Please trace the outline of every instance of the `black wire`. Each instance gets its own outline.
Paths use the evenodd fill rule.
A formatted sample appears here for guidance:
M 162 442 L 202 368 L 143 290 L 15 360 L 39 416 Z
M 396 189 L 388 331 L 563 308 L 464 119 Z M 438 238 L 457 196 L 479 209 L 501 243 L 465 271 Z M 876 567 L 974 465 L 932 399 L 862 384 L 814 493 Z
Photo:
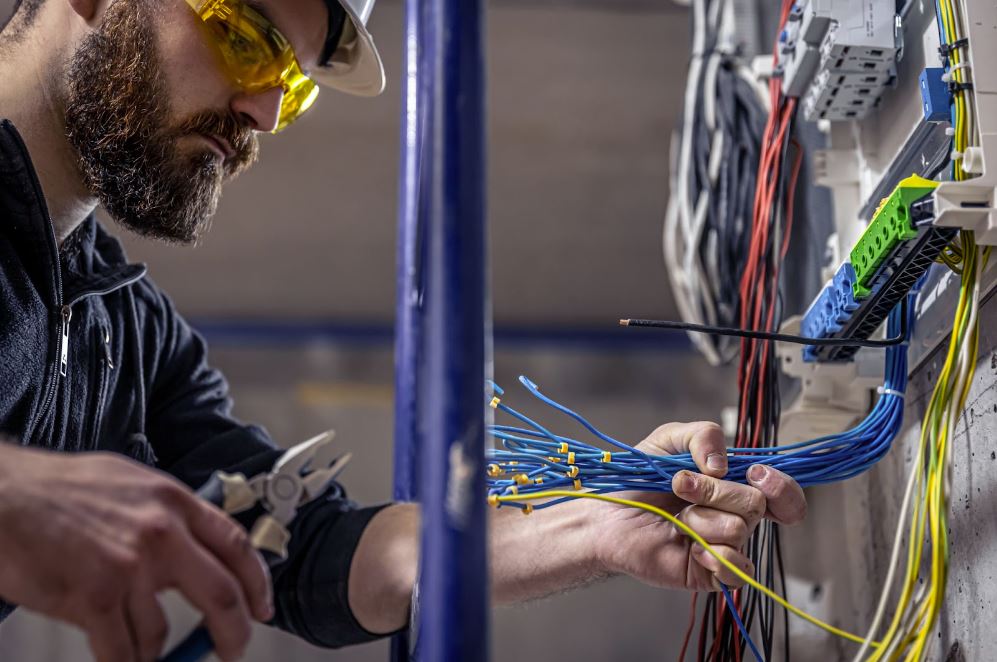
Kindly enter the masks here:
M 903 344 L 906 340 L 906 317 L 904 313 L 901 323 L 901 331 L 896 337 L 878 340 L 853 338 L 811 338 L 797 335 L 748 330 L 735 328 L 704 325 L 682 322 L 631 318 L 620 320 L 620 326 L 626 326 L 697 332 L 718 335 L 818 346 L 834 346 L 880 348 L 886 348 Z M 902 299 L 905 314 L 907 304 L 906 297 Z

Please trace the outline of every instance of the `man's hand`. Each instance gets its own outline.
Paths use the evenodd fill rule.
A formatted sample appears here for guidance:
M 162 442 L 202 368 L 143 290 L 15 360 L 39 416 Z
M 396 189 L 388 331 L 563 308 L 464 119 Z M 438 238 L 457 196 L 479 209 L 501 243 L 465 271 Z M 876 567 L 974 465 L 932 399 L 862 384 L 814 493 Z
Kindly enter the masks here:
M 638 492 L 627 492 L 613 496 L 646 502 L 672 513 L 702 536 L 723 557 L 750 575 L 754 572 L 752 564 L 740 550 L 763 517 L 788 525 L 798 524 L 806 515 L 806 501 L 800 486 L 785 474 L 767 466 L 753 465 L 748 473 L 749 486 L 721 480 L 727 473 L 726 447 L 722 430 L 713 423 L 669 423 L 657 429 L 637 447 L 648 454 L 661 455 L 689 452 L 702 473 L 680 472 L 673 480 L 673 494 Z M 701 591 L 718 589 L 717 580 L 735 588 L 744 582 L 670 523 L 651 513 L 633 508 L 601 503 L 589 506 L 601 512 L 596 554 L 608 572 L 628 574 L 652 585 Z
M 497 603 L 514 603 L 535 599 L 577 587 L 611 574 L 628 574 L 652 585 L 693 590 L 717 590 L 717 580 L 736 587 L 744 583 L 667 521 L 650 512 L 588 499 L 575 499 L 525 516 L 516 508 L 504 507 L 490 514 L 492 595 Z M 800 522 L 806 514 L 806 502 L 801 488 L 785 474 L 765 466 L 752 466 L 747 485 L 720 480 L 727 474 L 726 443 L 719 427 L 711 423 L 675 423 L 660 427 L 637 447 L 654 456 L 690 452 L 702 473 L 680 472 L 673 481 L 674 494 L 625 491 L 614 496 L 645 502 L 674 513 L 695 530 L 722 555 L 750 575 L 754 569 L 740 550 L 763 516 L 788 526 Z M 400 504 L 382 510 L 369 522 L 353 557 L 349 585 L 349 601 L 354 614 L 364 627 L 374 632 L 392 632 L 405 624 L 418 562 L 419 511 L 414 504 Z
M 268 570 L 241 527 L 221 511 L 203 501 L 171 477 L 118 456 L 101 453 L 70 456 L 0 443 L 0 597 L 84 629 L 98 662 L 111 662 L 156 660 L 167 634 L 167 622 L 155 594 L 166 589 L 178 589 L 204 616 L 218 655 L 225 661 L 242 655 L 250 635 L 250 619 L 270 620 L 273 608 Z

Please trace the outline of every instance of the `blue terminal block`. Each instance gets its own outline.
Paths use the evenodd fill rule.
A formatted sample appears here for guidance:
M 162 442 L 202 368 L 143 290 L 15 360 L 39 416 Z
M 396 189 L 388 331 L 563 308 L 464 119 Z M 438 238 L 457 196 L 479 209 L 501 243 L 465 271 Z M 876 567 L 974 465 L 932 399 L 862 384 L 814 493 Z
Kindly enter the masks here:
M 943 80 L 944 69 L 939 67 L 924 68 L 919 77 L 919 86 L 921 94 L 924 119 L 929 122 L 948 122 L 951 117 L 950 113 L 951 95 L 947 85 Z
M 828 334 L 833 306 L 831 302 L 833 283 L 829 283 L 819 294 L 805 314 L 801 326 L 801 335 L 808 338 L 825 338 Z M 803 348 L 803 361 L 808 362 L 813 362 L 817 360 L 815 346 L 808 345 Z
M 860 304 L 855 298 L 853 287 L 856 280 L 855 272 L 851 262 L 846 261 L 839 268 L 832 279 L 833 293 L 832 297 L 833 313 L 833 319 L 838 325 L 835 331 L 840 331 L 840 325 L 848 321 L 851 317 L 853 312 L 859 308 Z
M 831 280 L 818 295 L 805 314 L 801 327 L 801 333 L 804 337 L 815 338 L 829 337 L 841 332 L 854 313 L 860 306 L 860 302 L 856 300 L 853 291 L 853 285 L 856 279 L 854 269 L 851 263 L 846 261 L 838 269 Z M 813 362 L 817 360 L 817 348 L 813 346 L 804 346 L 802 359 L 806 362 Z

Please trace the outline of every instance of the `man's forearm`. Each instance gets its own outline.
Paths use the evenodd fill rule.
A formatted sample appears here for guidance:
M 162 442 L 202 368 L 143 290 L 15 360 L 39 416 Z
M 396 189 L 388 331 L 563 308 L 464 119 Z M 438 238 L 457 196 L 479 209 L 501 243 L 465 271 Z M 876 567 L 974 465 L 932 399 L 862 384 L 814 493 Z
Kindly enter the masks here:
M 591 502 L 573 501 L 549 509 L 537 510 L 526 516 L 514 506 L 491 511 L 490 526 L 490 558 L 493 601 L 498 604 L 522 602 L 547 596 L 586 584 L 609 575 L 595 551 L 600 548 Z
M 527 516 L 512 507 L 489 511 L 491 576 L 493 600 L 500 604 L 520 602 L 545 596 L 584 584 L 607 575 L 594 551 L 598 548 L 590 503 L 574 502 L 558 506 L 556 510 L 539 510 Z M 364 628 L 374 633 L 388 633 L 403 627 L 407 621 L 418 565 L 420 514 L 416 504 L 399 504 L 382 510 L 370 521 L 357 547 L 351 566 L 349 585 L 349 602 L 354 615 Z

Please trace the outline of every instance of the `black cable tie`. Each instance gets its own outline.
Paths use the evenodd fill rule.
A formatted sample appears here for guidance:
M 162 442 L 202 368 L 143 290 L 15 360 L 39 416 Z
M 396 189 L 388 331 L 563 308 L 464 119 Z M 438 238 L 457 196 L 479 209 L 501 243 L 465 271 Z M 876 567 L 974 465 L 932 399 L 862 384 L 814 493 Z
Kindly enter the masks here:
M 964 37 L 948 44 L 943 44 L 939 46 L 938 51 L 942 58 L 947 58 L 950 53 L 956 50 L 967 46 L 969 42 L 968 38 Z
M 969 91 L 974 90 L 972 82 L 964 82 L 950 81 L 948 85 L 949 92 L 953 94 L 958 93 L 964 91 Z

